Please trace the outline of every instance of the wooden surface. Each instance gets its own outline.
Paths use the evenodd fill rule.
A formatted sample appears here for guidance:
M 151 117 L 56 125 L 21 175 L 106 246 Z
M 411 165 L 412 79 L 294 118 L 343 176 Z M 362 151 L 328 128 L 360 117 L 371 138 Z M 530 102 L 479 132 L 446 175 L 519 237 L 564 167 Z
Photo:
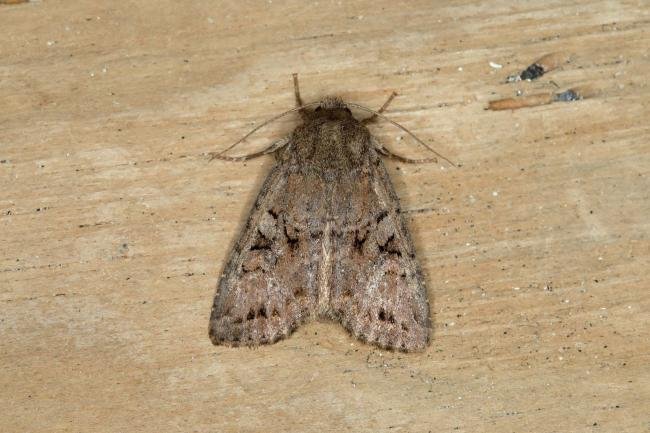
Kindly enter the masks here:
M 469 2 L 206 1 L 60 2 L 43 0 L 0 6 L 0 228 L 0 432 L 650 432 L 650 192 L 649 97 L 650 6 L 645 1 L 495 2 L 489 5 Z M 420 354 L 389 353 L 356 342 L 336 323 L 312 323 L 278 344 L 253 350 L 212 347 L 206 332 L 217 275 L 272 161 L 269 157 L 245 163 L 207 162 L 204 153 L 225 148 L 262 121 L 293 107 L 291 72 L 299 72 L 305 100 L 313 101 L 332 93 L 376 109 L 394 89 L 400 94 L 386 113 L 463 166 L 387 164 L 407 216 L 432 299 L 433 337 L 429 350 Z M 584 100 L 496 112 L 485 110 L 490 100 L 564 90 L 585 85 L 592 92 Z M 571 61 L 533 82 L 504 83 L 506 78 L 549 52 L 570 55 Z M 382 123 L 372 129 L 385 145 L 410 156 L 427 156 L 399 130 Z M 234 153 L 244 153 L 272 141 L 295 125 L 295 116 L 265 129 Z

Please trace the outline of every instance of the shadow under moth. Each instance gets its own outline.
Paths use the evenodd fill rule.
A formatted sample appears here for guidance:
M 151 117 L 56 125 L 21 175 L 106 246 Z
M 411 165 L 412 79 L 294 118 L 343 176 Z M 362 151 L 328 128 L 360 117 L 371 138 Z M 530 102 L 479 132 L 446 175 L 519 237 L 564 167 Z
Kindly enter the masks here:
M 263 185 L 239 239 L 230 254 L 219 281 L 211 312 L 209 334 L 214 345 L 251 346 L 273 343 L 289 335 L 301 324 L 313 318 L 328 318 L 339 322 L 355 337 L 383 348 L 405 351 L 423 350 L 429 341 L 429 306 L 425 284 L 404 219 L 400 212 L 399 201 L 382 160 L 381 155 L 397 158 L 404 162 L 423 162 L 402 157 L 382 147 L 364 125 L 378 119 L 395 94 L 377 112 L 331 97 L 304 106 L 301 100 L 295 73 L 294 86 L 297 107 L 282 115 L 297 111 L 303 121 L 289 136 L 274 143 L 263 151 L 237 158 L 222 155 L 257 129 L 224 151 L 211 154 L 214 159 L 240 160 L 273 153 L 277 161 Z M 357 121 L 349 107 L 357 107 L 372 113 L 370 117 Z

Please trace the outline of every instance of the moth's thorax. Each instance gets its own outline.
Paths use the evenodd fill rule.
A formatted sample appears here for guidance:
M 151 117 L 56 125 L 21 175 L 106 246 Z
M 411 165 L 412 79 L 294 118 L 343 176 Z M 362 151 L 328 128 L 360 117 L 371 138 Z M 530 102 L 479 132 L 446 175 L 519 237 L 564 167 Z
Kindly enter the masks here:
M 359 166 L 363 158 L 367 156 L 370 146 L 370 134 L 366 127 L 354 118 L 345 104 L 336 99 L 326 99 L 317 109 L 310 113 L 308 118 L 303 124 L 296 128 L 293 134 L 293 150 L 301 166 L 318 171 L 349 171 Z

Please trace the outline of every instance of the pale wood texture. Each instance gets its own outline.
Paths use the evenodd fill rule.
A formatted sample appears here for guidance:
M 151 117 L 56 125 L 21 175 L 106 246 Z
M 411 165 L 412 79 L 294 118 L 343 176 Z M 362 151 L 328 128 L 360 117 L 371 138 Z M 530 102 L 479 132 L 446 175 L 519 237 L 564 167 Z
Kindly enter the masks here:
M 0 191 L 0 368 L 1 432 L 646 432 L 650 430 L 650 201 L 649 88 L 650 7 L 646 1 L 511 2 L 426 1 L 318 2 L 44 1 L 0 5 Z M 335 323 L 312 323 L 284 342 L 254 350 L 212 347 L 206 332 L 216 279 L 272 160 L 266 157 L 247 163 L 207 162 L 204 153 L 225 148 L 262 121 L 293 106 L 291 72 L 299 72 L 304 98 L 310 102 L 331 93 L 376 109 L 394 89 L 400 94 L 386 113 L 464 167 L 387 163 L 406 213 L 432 298 L 433 342 L 423 354 L 389 353 L 358 343 Z M 591 88 L 590 97 L 580 101 L 497 112 L 484 110 L 490 100 L 578 87 Z M 536 81 L 505 84 L 505 78 L 548 53 L 571 54 L 571 61 Z M 400 131 L 382 123 L 372 128 L 387 146 L 411 156 L 428 156 Z M 297 121 L 294 116 L 263 130 L 239 154 L 276 139 Z

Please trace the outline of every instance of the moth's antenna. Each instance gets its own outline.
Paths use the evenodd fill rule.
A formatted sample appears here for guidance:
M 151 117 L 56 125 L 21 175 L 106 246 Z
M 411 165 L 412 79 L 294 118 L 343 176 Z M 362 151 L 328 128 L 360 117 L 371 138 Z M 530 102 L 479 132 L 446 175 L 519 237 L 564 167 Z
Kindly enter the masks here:
M 253 129 L 237 141 L 225 149 L 219 152 L 214 152 L 210 153 L 211 159 L 226 159 L 235 158 L 235 160 L 240 160 L 243 158 L 245 159 L 249 156 L 254 157 L 263 155 L 265 151 L 257 152 L 251 154 L 238 157 L 232 157 L 220 158 L 225 153 L 232 149 L 244 141 L 250 136 L 257 131 L 268 124 L 281 118 L 293 112 L 298 111 L 304 108 L 319 104 L 318 100 L 317 102 L 309 103 L 302 106 L 293 108 L 271 118 L 267 120 Z
M 398 123 L 385 116 L 379 112 L 358 104 L 352 103 L 346 103 L 346 105 L 360 109 L 368 112 L 375 116 L 379 117 L 385 120 L 407 133 L 421 145 L 442 159 L 446 161 L 452 165 L 452 166 L 457 167 L 457 165 L 449 159 L 432 148 L 405 127 Z
M 243 161 L 253 159 L 257 157 L 269 154 L 274 152 L 289 143 L 289 138 L 285 137 L 272 143 L 272 144 L 261 150 L 257 152 L 239 156 L 232 156 L 222 155 L 219 153 L 213 152 L 207 153 L 210 157 L 209 161 L 212 161 L 213 159 L 217 159 L 229 161 Z

